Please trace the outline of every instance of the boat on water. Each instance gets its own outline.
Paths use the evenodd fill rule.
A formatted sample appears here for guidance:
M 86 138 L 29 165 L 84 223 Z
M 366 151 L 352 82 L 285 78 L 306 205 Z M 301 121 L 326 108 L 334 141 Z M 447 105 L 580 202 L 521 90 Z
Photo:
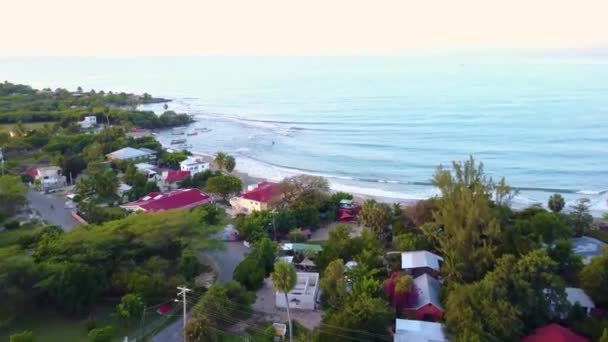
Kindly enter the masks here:
M 188 131 L 187 136 L 194 136 L 198 135 L 198 132 L 189 132 Z
M 195 131 L 202 132 L 208 132 L 212 131 L 211 129 L 207 128 L 195 128 Z
M 174 130 L 173 132 L 172 130 L 172 135 L 184 135 L 184 131 L 178 131 Z
M 171 142 L 172 145 L 177 144 L 182 144 L 186 142 L 186 139 L 175 139 L 171 140 Z
M 192 145 L 190 144 L 181 144 L 176 147 L 182 150 L 186 150 L 192 148 Z

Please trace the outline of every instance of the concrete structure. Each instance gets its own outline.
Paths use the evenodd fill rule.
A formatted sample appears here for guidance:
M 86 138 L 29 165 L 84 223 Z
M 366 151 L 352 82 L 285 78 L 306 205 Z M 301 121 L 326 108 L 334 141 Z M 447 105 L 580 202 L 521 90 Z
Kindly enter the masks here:
M 438 280 L 425 273 L 415 278 L 413 282 L 418 292 L 417 304 L 406 310 L 415 312 L 416 319 L 427 321 L 439 321 L 443 317 L 444 309 L 440 301 L 440 284 Z
M 403 252 L 401 255 L 402 263 L 402 268 L 406 273 L 416 277 L 423 274 L 429 274 L 435 277 L 437 276 L 443 262 L 443 258 L 433 253 L 423 250 L 421 251 L 415 251 Z
M 83 121 L 78 122 L 78 123 L 82 129 L 88 129 L 93 127 L 97 125 L 97 120 L 96 116 L 87 116 L 85 117 L 84 117 Z
M 209 169 L 209 163 L 205 162 L 202 158 L 187 157 L 187 159 L 181 162 L 180 163 L 180 170 L 185 171 L 189 171 L 192 176 L 193 176 L 198 173 L 202 172 Z
M 116 191 L 117 196 L 124 200 L 125 197 L 127 192 L 133 188 L 127 184 L 121 182 L 118 187 Z
M 154 212 L 175 209 L 186 209 L 212 202 L 212 198 L 207 194 L 198 189 L 180 189 L 162 193 L 153 192 L 136 201 L 130 202 L 119 206 L 130 211 L 135 211 Z
M 315 309 L 315 303 L 319 287 L 319 273 L 303 272 L 297 272 L 297 279 L 295 287 L 287 294 L 290 309 L 313 310 Z M 276 305 L 279 308 L 286 308 L 287 304 L 285 300 L 285 294 L 281 292 L 276 291 L 275 295 Z
M 126 147 L 108 154 L 106 156 L 108 160 L 115 161 L 132 161 L 134 162 L 143 161 L 141 162 L 155 159 L 155 151 L 148 149 L 142 148 L 138 149 L 130 147 Z
M 34 180 L 37 185 L 38 190 L 43 191 L 49 191 L 61 188 L 67 185 L 66 177 L 62 175 L 62 169 L 56 166 L 49 166 L 45 167 L 30 168 L 23 173 L 30 175 Z
M 594 303 L 591 298 L 587 295 L 583 289 L 579 288 L 569 288 L 569 287 L 565 289 L 567 295 L 567 299 L 570 304 L 573 305 L 577 304 L 582 307 L 586 311 L 587 315 L 590 315 L 592 311 L 595 307 Z
M 396 319 L 396 325 L 395 329 L 394 342 L 446 342 L 450 340 L 446 336 L 444 325 L 439 323 L 402 319 Z
M 139 164 L 135 164 L 136 169 L 141 173 L 145 175 L 148 179 L 148 181 L 157 182 L 159 179 L 156 166 L 148 163 L 137 163 Z
M 269 206 L 269 202 L 277 195 L 277 184 L 269 182 L 262 182 L 248 188 L 248 191 L 244 192 L 237 196 L 230 199 L 230 203 L 235 213 L 239 213 L 248 214 L 257 211 L 267 210 Z

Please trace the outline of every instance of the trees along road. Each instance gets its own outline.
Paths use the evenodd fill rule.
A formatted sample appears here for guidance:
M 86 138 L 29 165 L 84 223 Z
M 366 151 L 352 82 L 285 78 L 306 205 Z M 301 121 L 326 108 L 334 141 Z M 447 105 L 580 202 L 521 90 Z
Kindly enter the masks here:
M 212 265 L 218 272 L 218 282 L 223 283 L 232 280 L 232 277 L 234 270 L 249 250 L 241 241 L 236 241 L 232 242 L 224 242 L 224 248 L 201 252 L 211 259 L 216 265 Z M 152 340 L 154 342 L 176 342 L 183 341 L 183 318 L 181 317 L 154 336 Z M 194 301 L 187 303 L 190 310 L 196 302 Z M 191 312 L 191 310 L 188 314 L 188 318 Z

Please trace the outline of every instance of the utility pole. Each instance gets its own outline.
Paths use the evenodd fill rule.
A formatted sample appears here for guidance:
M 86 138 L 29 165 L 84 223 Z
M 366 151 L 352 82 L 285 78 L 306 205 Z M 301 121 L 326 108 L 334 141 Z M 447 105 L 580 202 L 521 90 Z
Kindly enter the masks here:
M 271 211 L 273 220 L 272 222 L 273 228 L 273 240 L 276 241 L 276 228 L 275 219 L 277 211 L 278 210 L 274 209 Z
M 0 148 L 0 160 L 2 172 L 2 176 L 4 176 L 4 158 L 2 150 L 2 148 Z
M 186 294 L 192 290 L 188 288 L 184 287 L 177 287 L 177 289 L 181 291 L 177 294 L 183 298 L 181 300 L 183 305 L 183 341 L 186 342 L 186 331 L 185 331 L 187 319 L 187 301 Z M 179 299 L 175 299 L 176 303 L 177 302 L 181 301 Z

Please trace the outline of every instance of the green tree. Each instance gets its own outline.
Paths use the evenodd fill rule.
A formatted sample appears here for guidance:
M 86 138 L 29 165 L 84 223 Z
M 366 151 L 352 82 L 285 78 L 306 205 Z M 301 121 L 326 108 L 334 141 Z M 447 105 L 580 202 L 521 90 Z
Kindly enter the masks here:
M 190 342 L 214 342 L 218 340 L 218 336 L 216 332 L 213 328 L 212 323 L 207 315 L 201 314 L 195 314 L 188 320 L 185 329 L 186 340 Z
M 195 277 L 200 273 L 200 264 L 195 254 L 189 249 L 184 249 L 179 259 L 178 268 L 179 273 L 184 276 L 187 280 L 191 280 Z
M 348 294 L 347 291 L 347 282 L 345 278 L 345 267 L 342 259 L 336 259 L 327 266 L 320 281 L 320 287 L 322 295 L 322 299 L 330 308 L 338 308 L 342 306 Z
M 26 199 L 25 195 L 27 191 L 27 187 L 23 185 L 18 177 L 14 176 L 5 175 L 0 177 L 0 214 L 3 214 L 7 216 L 11 216 L 22 206 L 26 203 Z
M 135 294 L 127 294 L 122 297 L 120 302 L 116 308 L 116 312 L 118 316 L 122 320 L 129 326 L 130 326 L 133 321 L 140 318 L 143 313 L 144 303 L 142 299 L 139 295 Z
M 232 176 L 222 175 L 212 177 L 207 180 L 206 189 L 209 193 L 213 194 L 220 197 L 225 201 L 232 195 L 239 193 L 242 189 L 242 182 L 239 178 Z
M 178 152 L 166 153 L 164 154 L 163 158 L 168 165 L 172 167 L 179 167 L 179 164 L 188 157 L 186 153 L 179 151 Z
M 104 156 L 103 151 L 103 147 L 100 143 L 96 142 L 94 142 L 86 147 L 83 151 L 83 159 L 88 163 L 102 160 Z
M 404 233 L 393 237 L 393 241 L 395 246 L 399 251 L 409 251 L 426 250 L 430 248 L 431 246 L 427 240 L 422 236 L 418 235 L 414 233 Z
M 548 206 L 552 212 L 557 214 L 558 213 L 563 209 L 565 205 L 565 201 L 563 197 L 559 194 L 555 194 L 551 195 L 548 201 Z
M 571 233 L 570 229 L 566 223 L 561 218 L 555 214 L 547 212 L 540 212 L 532 217 L 530 221 L 530 229 L 532 234 L 538 239 L 546 243 L 552 243 L 557 239 L 570 237 Z
M 300 229 L 292 229 L 289 233 L 287 237 L 288 241 L 295 243 L 305 242 L 306 240 L 306 238 L 302 232 L 302 230 Z
M 361 331 L 366 331 L 364 339 L 367 341 L 386 341 L 390 339 L 387 332 L 387 327 L 394 318 L 393 312 L 386 301 L 380 298 L 373 297 L 363 294 L 361 295 L 352 297 L 341 307 L 328 310 L 324 316 L 322 322 L 323 326 L 319 338 L 319 342 L 337 342 L 358 340 L 362 338 Z
M 93 329 L 88 333 L 87 337 L 87 341 L 90 342 L 111 342 L 114 338 L 116 335 L 116 333 L 115 329 L 111 326 L 105 326 L 107 327 Z
M 227 172 L 231 172 L 235 169 L 236 163 L 235 159 L 233 156 L 227 155 L 224 161 L 224 168 Z
M 608 328 L 604 328 L 604 329 L 600 338 L 599 342 L 608 342 Z
M 573 252 L 573 245 L 571 241 L 567 239 L 558 239 L 553 246 L 547 248 L 547 252 L 550 258 L 558 264 L 558 272 L 564 279 L 568 279 L 571 281 L 575 281 L 579 272 L 583 268 L 582 258 Z
M 589 211 L 589 206 L 590 200 L 586 198 L 578 199 L 576 205 L 571 207 L 572 211 L 570 213 L 569 217 L 576 236 L 580 236 L 584 234 L 590 227 L 593 222 L 593 218 Z
M 516 340 L 526 331 L 530 331 L 546 323 L 555 316 L 565 314 L 567 307 L 566 297 L 563 282 L 556 273 L 557 266 L 544 251 L 537 249 L 518 259 L 511 255 L 506 255 L 499 259 L 494 270 L 487 273 L 483 279 L 473 283 L 454 286 L 447 296 L 445 317 L 448 327 L 456 337 L 455 341 L 499 341 Z
M 233 273 L 233 279 L 237 281 L 249 290 L 256 290 L 263 284 L 264 278 L 264 269 L 263 265 L 261 265 L 259 260 L 254 256 L 248 256 L 240 262 L 235 269 Z
M 133 163 L 128 163 L 124 173 L 124 177 L 123 179 L 126 184 L 130 185 L 134 185 L 137 180 L 137 175 L 139 174 L 137 169 Z
M 605 290 L 608 288 L 608 247 L 603 247 L 602 254 L 591 259 L 590 263 L 584 266 L 580 273 L 580 280 L 581 286 L 595 301 L 603 304 L 608 303 L 608 291 Z
M 288 292 L 289 292 L 295 287 L 297 279 L 296 271 L 294 267 L 290 264 L 284 261 L 277 261 L 274 266 L 274 271 L 270 277 L 276 290 L 284 293 L 287 312 L 289 328 L 290 342 L 293 342 L 293 330 L 289 306 Z
M 365 201 L 363 205 L 359 214 L 363 224 L 370 228 L 379 236 L 383 236 L 392 219 L 392 212 L 391 207 L 387 204 L 378 202 L 370 199 Z
M 90 163 L 85 173 L 78 181 L 76 185 L 76 191 L 81 198 L 85 198 L 90 195 L 95 194 L 102 198 L 107 198 L 115 196 L 119 181 L 113 170 L 101 164 L 95 163 Z
M 279 248 L 278 244 L 271 240 L 267 237 L 265 237 L 254 243 L 252 253 L 258 260 L 263 267 L 266 275 L 270 274 L 273 269 L 275 260 L 276 260 L 278 249 Z
M 436 202 L 437 208 L 434 212 L 434 221 L 443 229 L 437 230 L 423 230 L 429 240 L 434 241 L 435 247 L 445 259 L 442 271 L 448 280 L 469 281 L 479 279 L 494 263 L 497 249 L 495 243 L 500 237 L 500 225 L 491 206 L 490 196 L 493 190 L 493 184 L 483 173 L 483 164 L 476 164 L 472 156 L 467 162 L 453 162 L 453 170 L 446 170 L 440 166 L 434 175 L 433 184 L 441 191 L 442 195 Z
M 215 156 L 214 161 L 216 165 L 219 170 L 223 170 L 225 168 L 226 158 L 229 156 L 225 153 L 220 151 L 221 152 L 217 152 Z
M 304 175 L 300 175 L 286 178 L 278 184 L 278 195 L 272 200 L 272 206 L 283 209 L 287 208 L 292 209 L 310 206 L 316 209 L 320 209 L 326 201 L 329 196 L 329 184 L 325 178 L 316 176 Z
M 12 334 L 10 337 L 10 342 L 33 342 L 36 340 L 34 335 L 33 332 L 29 331 L 23 331 L 23 332 Z

